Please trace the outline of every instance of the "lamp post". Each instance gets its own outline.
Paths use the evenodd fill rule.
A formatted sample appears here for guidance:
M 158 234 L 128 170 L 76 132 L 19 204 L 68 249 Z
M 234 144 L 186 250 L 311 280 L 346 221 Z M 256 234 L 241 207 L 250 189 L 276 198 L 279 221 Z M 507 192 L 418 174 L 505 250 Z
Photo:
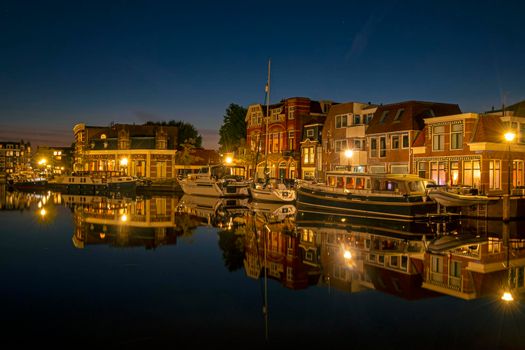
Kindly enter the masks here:
M 507 302 L 511 302 L 514 300 L 513 296 L 511 292 L 512 278 L 512 273 L 510 265 L 510 231 L 509 227 L 510 215 L 510 201 L 512 181 L 512 167 L 511 146 L 511 142 L 515 139 L 516 133 L 509 131 L 503 135 L 508 145 L 508 175 L 507 179 L 508 184 L 507 193 L 503 199 L 503 228 L 502 232 L 504 245 L 506 246 L 506 252 L 507 284 L 506 288 L 501 296 L 501 300 Z
M 350 149 L 346 149 L 344 153 L 347 160 L 347 169 L 349 166 L 350 160 L 353 156 L 353 151 Z M 351 166 L 350 169 L 351 171 Z
M 507 181 L 508 182 L 507 186 L 507 193 L 504 197 L 503 210 L 503 221 L 508 221 L 510 218 L 510 201 L 512 182 L 512 166 L 511 147 L 511 143 L 514 139 L 516 135 L 513 131 L 509 131 L 503 135 L 508 145 L 508 165 L 507 170 L 508 174 Z

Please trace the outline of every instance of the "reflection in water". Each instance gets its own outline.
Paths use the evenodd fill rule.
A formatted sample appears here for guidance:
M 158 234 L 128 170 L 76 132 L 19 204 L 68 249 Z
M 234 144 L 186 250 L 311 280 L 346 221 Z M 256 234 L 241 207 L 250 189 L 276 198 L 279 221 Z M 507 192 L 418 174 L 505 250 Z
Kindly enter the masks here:
M 289 289 L 302 289 L 314 286 L 354 293 L 364 290 L 375 290 L 409 299 L 416 299 L 446 295 L 468 300 L 488 296 L 501 297 L 505 291 L 514 297 L 525 290 L 525 233 L 522 222 L 464 224 L 459 216 L 457 225 L 448 225 L 449 231 L 435 230 L 434 224 L 420 223 L 417 231 L 409 231 L 402 225 L 387 225 L 364 219 L 301 211 L 291 204 L 284 205 L 252 203 L 245 199 L 227 199 L 192 196 L 159 196 L 130 198 L 72 195 L 53 193 L 36 194 L 2 191 L 0 198 L 1 210 L 27 210 L 34 207 L 36 216 L 43 221 L 52 222 L 57 214 L 54 205 L 65 205 L 72 211 L 75 229 L 72 240 L 75 247 L 82 248 L 91 245 L 107 245 L 115 247 L 144 247 L 148 249 L 177 244 L 177 237 L 192 235 L 196 227 L 203 226 L 216 227 L 225 267 L 230 271 L 244 269 L 246 276 L 258 280 L 270 279 Z

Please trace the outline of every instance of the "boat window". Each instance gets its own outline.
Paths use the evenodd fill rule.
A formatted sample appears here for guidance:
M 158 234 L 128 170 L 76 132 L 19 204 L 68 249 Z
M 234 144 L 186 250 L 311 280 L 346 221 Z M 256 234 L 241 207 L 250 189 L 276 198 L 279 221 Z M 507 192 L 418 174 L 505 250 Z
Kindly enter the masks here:
M 346 177 L 346 181 L 345 188 L 348 189 L 354 189 L 355 187 L 355 182 L 353 177 Z
M 337 177 L 337 188 L 343 188 L 344 186 L 344 178 L 342 177 Z
M 364 189 L 365 179 L 363 178 L 358 178 L 360 177 L 356 178 L 356 188 L 359 189 Z
M 398 191 L 398 183 L 391 181 L 385 181 L 385 189 L 383 190 L 392 191 Z
M 424 186 L 422 182 L 418 181 L 412 181 L 408 183 L 408 184 L 410 192 L 424 192 Z
M 328 185 L 332 187 L 335 187 L 336 185 L 336 178 L 333 176 L 329 176 L 328 179 Z

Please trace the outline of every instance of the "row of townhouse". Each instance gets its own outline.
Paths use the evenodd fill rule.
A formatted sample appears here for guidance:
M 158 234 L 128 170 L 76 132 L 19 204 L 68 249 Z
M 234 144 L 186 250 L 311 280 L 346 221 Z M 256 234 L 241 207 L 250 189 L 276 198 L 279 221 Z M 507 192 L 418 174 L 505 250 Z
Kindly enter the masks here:
M 261 176 L 263 167 L 268 167 L 270 177 L 282 178 L 323 179 L 327 171 L 347 169 L 358 172 L 389 173 L 411 173 L 435 180 L 439 184 L 474 186 L 485 193 L 507 191 L 509 182 L 514 190 L 524 186 L 525 132 L 525 101 L 497 110 L 484 113 L 463 113 L 457 104 L 417 101 L 408 101 L 385 105 L 358 102 L 336 103 L 294 97 L 268 107 L 268 111 L 261 105 L 250 105 L 246 116 L 247 128 L 247 145 L 252 151 L 261 155 L 256 166 L 251 166 L 252 173 Z M 511 131 L 517 136 L 511 142 L 504 140 L 504 134 Z
M 13 174 L 29 168 L 30 167 L 31 153 L 31 143 L 22 141 L 17 142 L 7 141 L 0 141 L 0 174 Z
M 180 148 L 178 142 L 178 130 L 177 126 L 159 125 L 115 124 L 108 126 L 89 126 L 81 122 L 73 127 L 75 142 L 73 166 L 73 171 L 120 171 L 133 176 L 150 178 L 156 180 L 172 179 L 194 171 L 207 164 L 216 164 L 221 160 L 217 151 L 198 148 L 192 149 Z

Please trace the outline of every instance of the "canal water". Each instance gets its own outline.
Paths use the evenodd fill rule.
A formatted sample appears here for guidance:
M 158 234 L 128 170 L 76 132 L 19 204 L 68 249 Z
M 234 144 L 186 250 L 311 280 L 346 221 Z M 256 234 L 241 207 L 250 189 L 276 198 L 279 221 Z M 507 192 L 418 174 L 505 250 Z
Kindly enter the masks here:
M 146 194 L 130 198 L 113 198 L 65 195 L 54 193 L 31 194 L 2 191 L 0 205 L 0 256 L 2 345 L 50 345 L 140 347 L 152 348 L 231 345 L 252 348 L 269 348 L 283 346 L 325 347 L 345 346 L 355 349 L 525 349 L 525 307 L 518 297 L 513 303 L 502 302 L 498 295 L 488 294 L 468 300 L 422 288 L 420 279 L 400 274 L 391 276 L 393 284 L 386 281 L 389 275 L 383 273 L 383 282 L 371 278 L 359 253 L 341 260 L 339 256 L 343 245 L 357 245 L 344 226 L 324 226 L 325 218 L 300 220 L 302 213 L 290 208 L 277 213 L 274 207 L 254 207 L 244 202 L 220 203 L 200 199 Z

